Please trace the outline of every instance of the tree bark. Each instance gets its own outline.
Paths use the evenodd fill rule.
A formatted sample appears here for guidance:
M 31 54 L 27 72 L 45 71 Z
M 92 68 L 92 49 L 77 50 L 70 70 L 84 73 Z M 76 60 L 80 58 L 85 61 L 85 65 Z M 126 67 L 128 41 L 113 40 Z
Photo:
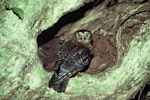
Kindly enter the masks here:
M 13 99 L 18 100 L 49 100 L 47 99 L 54 100 L 68 100 L 72 99 L 77 100 L 81 99 L 86 100 L 90 99 L 99 100 L 126 100 L 134 98 L 135 94 L 150 81 L 150 33 L 150 18 L 149 20 L 150 5 L 149 1 L 145 2 L 138 1 L 132 0 L 132 2 L 127 1 L 123 0 L 118 0 L 118 2 L 110 2 L 110 0 L 105 0 L 99 4 L 99 0 L 98 0 L 99 6 L 95 1 L 95 7 L 85 13 L 84 17 L 77 21 L 71 24 L 71 26 L 67 27 L 67 32 L 62 29 L 58 32 L 57 36 L 65 32 L 59 39 L 67 41 L 77 29 L 87 29 L 92 31 L 93 35 L 99 36 L 110 36 L 116 48 L 117 58 L 114 66 L 108 68 L 104 71 L 93 75 L 85 73 L 82 73 L 82 77 L 75 77 L 70 79 L 66 92 L 62 93 L 58 93 L 52 89 L 48 89 L 48 82 L 52 74 L 45 71 L 39 58 L 37 53 L 38 49 L 36 40 L 38 35 L 44 30 L 54 25 L 59 19 L 62 16 L 66 13 L 77 9 L 82 6 L 87 1 L 79 0 L 35 0 L 19 0 L 6 0 L 0 2 L 0 49 L 0 99 L 5 100 Z M 100 66 L 99 64 L 94 65 L 94 61 L 99 60 L 98 50 L 94 48 L 94 56 L 90 66 Z M 94 39 L 95 47 L 99 45 L 95 37 Z M 126 34 L 128 33 L 135 33 L 133 34 Z M 128 40 L 129 37 L 133 37 Z

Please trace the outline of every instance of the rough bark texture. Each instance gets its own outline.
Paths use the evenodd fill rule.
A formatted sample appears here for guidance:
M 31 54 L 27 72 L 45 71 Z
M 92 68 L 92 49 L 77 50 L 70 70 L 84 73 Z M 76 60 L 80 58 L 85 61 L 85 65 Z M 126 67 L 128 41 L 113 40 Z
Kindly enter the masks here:
M 0 2 L 0 73 L 0 99 L 4 100 L 8 99 L 23 100 L 57 100 L 61 99 L 68 100 L 72 99 L 75 100 L 92 100 L 90 99 L 99 100 L 127 100 L 133 98 L 137 92 L 149 82 L 150 76 L 150 31 L 150 3 L 146 0 L 134 0 L 130 1 L 124 0 L 118 0 L 118 2 L 109 0 L 102 1 L 98 0 L 94 2 L 91 0 L 42 0 L 6 0 Z M 94 55 L 88 70 L 79 77 L 71 78 L 67 87 L 66 93 L 58 93 L 52 89 L 48 89 L 48 82 L 52 74 L 46 71 L 51 71 L 55 59 L 56 52 L 62 43 L 70 39 L 75 31 L 81 29 L 88 29 L 93 33 Z M 66 25 L 58 30 L 57 34 L 49 42 L 40 45 L 39 50 L 38 49 L 36 41 L 37 35 L 41 34 L 42 31 L 54 25 L 60 17 L 67 13 L 77 9 L 82 6 L 84 2 L 92 5 L 91 8 L 86 11 L 80 19 Z M 53 34 L 51 30 L 50 34 Z M 45 70 L 43 67 L 44 63 Z M 39 54 L 37 54 L 38 50 Z M 40 58 L 42 62 L 41 64 Z

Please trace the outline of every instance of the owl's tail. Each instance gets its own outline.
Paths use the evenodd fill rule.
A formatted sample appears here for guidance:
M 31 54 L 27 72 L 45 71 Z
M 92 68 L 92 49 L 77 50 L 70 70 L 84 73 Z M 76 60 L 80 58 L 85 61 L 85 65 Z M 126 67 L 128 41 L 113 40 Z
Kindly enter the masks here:
M 64 92 L 66 89 L 66 87 L 68 83 L 70 76 L 70 75 L 61 76 L 61 77 L 56 74 L 58 73 L 54 73 L 52 77 L 49 82 L 49 87 L 52 88 L 58 92 Z

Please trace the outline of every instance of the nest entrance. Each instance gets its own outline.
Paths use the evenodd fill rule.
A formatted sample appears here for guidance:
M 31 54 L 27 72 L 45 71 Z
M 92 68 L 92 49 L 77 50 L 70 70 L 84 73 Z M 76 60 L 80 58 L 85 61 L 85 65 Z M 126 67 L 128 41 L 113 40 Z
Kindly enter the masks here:
M 71 38 L 75 31 L 82 29 L 88 30 L 92 32 L 93 34 L 93 47 L 94 47 L 93 51 L 94 53 L 93 58 L 90 64 L 88 69 L 84 72 L 91 74 L 97 74 L 121 62 L 121 59 L 126 51 L 128 47 L 129 42 L 131 41 L 136 34 L 135 34 L 139 29 L 140 25 L 142 25 L 142 23 L 147 17 L 143 16 L 143 14 L 149 16 L 148 12 L 144 8 L 132 13 L 128 14 L 125 9 L 129 10 L 130 11 L 131 10 L 126 8 L 129 6 L 134 7 L 132 4 L 128 3 L 124 4 L 124 3 L 117 4 L 116 2 L 110 3 L 110 1 L 106 1 L 104 2 L 96 2 L 88 3 L 84 6 L 80 8 L 75 11 L 69 13 L 60 18 L 58 22 L 52 27 L 42 32 L 38 37 L 37 42 L 38 40 L 39 50 L 39 56 L 43 63 L 44 67 L 46 71 L 53 71 L 53 67 L 56 57 L 57 52 L 61 45 L 65 42 L 71 39 Z M 114 38 L 115 35 L 116 43 L 119 45 L 115 45 L 114 41 L 112 41 Z M 142 10 L 144 9 L 145 11 Z
M 65 41 L 69 40 L 73 32 L 71 33 L 72 32 L 65 33 L 66 29 L 67 30 L 76 23 L 76 21 L 80 20 L 85 17 L 86 17 L 85 14 L 86 13 L 94 7 L 92 6 L 96 3 L 90 3 L 92 4 L 88 4 L 75 11 L 69 13 L 65 15 L 52 27 L 44 31 L 38 36 L 38 40 L 39 50 L 38 54 L 43 63 L 44 69 L 47 71 L 53 71 L 53 67 L 56 57 L 57 52 L 60 47 L 64 42 Z M 88 69 L 84 72 L 91 74 L 96 74 L 114 65 L 116 61 L 116 50 L 114 45 L 113 47 L 111 40 L 110 40 L 112 36 L 107 36 L 109 35 L 104 36 L 100 34 L 94 33 L 93 34 L 93 40 L 94 52 L 94 56 L 90 64 Z M 83 28 L 85 29 L 89 29 L 87 28 L 94 24 L 94 22 L 93 20 L 93 24 L 90 24 L 85 27 Z M 76 16 L 78 17 L 73 17 Z M 95 22 L 97 21 L 96 19 Z M 88 30 L 91 31 L 93 30 Z M 64 35 L 67 34 L 66 36 Z M 86 24 L 88 24 L 87 22 Z M 66 37 L 67 35 L 67 39 Z M 73 19 L 70 19 L 71 18 Z
M 115 2 L 111 3 L 107 0 L 104 2 L 99 3 L 96 7 L 93 7 L 94 3 L 88 4 L 85 6 L 73 12 L 71 12 L 65 15 L 52 27 L 47 30 L 43 31 L 41 35 L 38 36 L 39 53 L 38 53 L 41 60 L 42 60 L 44 67 L 46 71 L 53 71 L 53 67 L 55 60 L 57 52 L 61 45 L 68 40 L 71 39 L 73 33 L 78 30 L 82 29 L 86 29 L 92 32 L 93 34 L 93 44 L 94 50 L 93 48 L 94 55 L 89 67 L 85 72 L 91 74 L 97 74 L 107 70 L 108 68 L 112 67 L 118 63 L 120 63 L 123 56 L 128 48 L 130 42 L 136 35 L 140 35 L 141 34 L 136 34 L 142 24 L 144 24 L 143 22 L 150 17 L 149 12 L 149 4 L 140 8 L 138 7 L 140 3 L 138 5 L 134 2 L 123 2 L 117 3 Z M 113 40 L 112 42 L 113 36 L 115 36 L 116 42 L 119 45 L 114 45 L 114 44 Z M 137 11 L 132 9 L 138 9 Z M 117 34 L 114 35 L 115 31 Z M 78 16 L 78 18 L 76 17 L 74 16 Z M 139 95 L 141 95 L 140 92 Z M 116 0 L 111 0 L 114 1 Z

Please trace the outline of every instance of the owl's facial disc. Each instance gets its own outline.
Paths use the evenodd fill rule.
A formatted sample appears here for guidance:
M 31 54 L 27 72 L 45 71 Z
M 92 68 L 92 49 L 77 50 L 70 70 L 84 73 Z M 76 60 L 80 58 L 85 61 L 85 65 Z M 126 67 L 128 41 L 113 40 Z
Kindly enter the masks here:
M 75 36 L 78 42 L 87 43 L 89 43 L 91 40 L 91 36 L 92 34 L 90 32 L 86 31 L 80 31 L 82 32 L 78 31 L 80 32 L 76 32 Z

